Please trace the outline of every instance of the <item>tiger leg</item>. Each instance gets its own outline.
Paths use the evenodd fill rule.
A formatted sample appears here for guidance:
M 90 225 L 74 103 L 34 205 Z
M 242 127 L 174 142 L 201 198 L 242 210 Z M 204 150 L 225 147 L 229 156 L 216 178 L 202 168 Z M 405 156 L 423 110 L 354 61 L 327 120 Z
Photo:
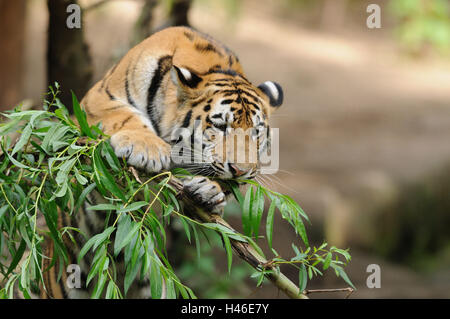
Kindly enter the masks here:
M 96 123 L 101 122 L 105 133 L 111 136 L 111 144 L 116 154 L 119 158 L 123 157 L 127 159 L 127 163 L 138 168 L 144 169 L 150 172 L 158 172 L 164 169 L 168 169 L 170 165 L 170 158 L 171 148 L 169 144 L 164 141 L 152 131 L 151 124 L 148 119 L 138 110 L 128 105 L 117 105 L 117 100 L 114 106 L 104 106 L 98 109 L 95 116 L 88 117 L 89 120 Z

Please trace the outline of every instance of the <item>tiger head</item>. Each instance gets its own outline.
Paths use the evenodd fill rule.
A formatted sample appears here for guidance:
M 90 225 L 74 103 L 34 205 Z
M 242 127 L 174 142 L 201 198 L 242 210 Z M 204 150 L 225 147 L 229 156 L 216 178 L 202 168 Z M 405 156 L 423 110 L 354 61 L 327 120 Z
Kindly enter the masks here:
M 173 148 L 172 160 L 180 166 L 186 168 L 196 174 L 224 179 L 239 178 L 246 179 L 255 177 L 259 171 L 261 153 L 266 152 L 270 144 L 270 130 L 268 121 L 271 113 L 283 103 L 283 92 L 281 86 L 274 82 L 268 81 L 256 87 L 252 84 L 240 73 L 230 69 L 226 70 L 219 69 L 199 75 L 186 67 L 172 66 L 170 76 L 176 91 L 176 101 L 178 113 L 172 131 L 172 142 L 179 146 Z M 185 135 L 179 133 L 182 131 L 190 133 Z

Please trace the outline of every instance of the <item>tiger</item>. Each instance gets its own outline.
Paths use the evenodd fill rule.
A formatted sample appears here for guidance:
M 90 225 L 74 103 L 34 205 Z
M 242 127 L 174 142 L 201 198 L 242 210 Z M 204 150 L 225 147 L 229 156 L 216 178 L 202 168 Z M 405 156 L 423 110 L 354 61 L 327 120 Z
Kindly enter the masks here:
M 221 152 L 213 149 L 219 137 L 205 132 L 224 133 L 230 128 L 246 130 L 255 129 L 258 139 L 257 148 L 266 148 L 270 140 L 268 117 L 283 103 L 283 90 L 277 82 L 268 81 L 256 86 L 247 79 L 237 55 L 223 44 L 208 35 L 188 27 L 169 27 L 155 33 L 128 51 L 86 94 L 80 103 L 85 112 L 89 125 L 101 123 L 101 128 L 110 138 L 111 145 L 117 157 L 126 159 L 127 164 L 150 173 L 156 173 L 174 168 L 174 155 L 171 150 L 176 142 L 174 132 L 181 129 L 195 130 L 194 124 L 206 134 L 201 146 L 209 160 L 195 167 L 200 174 L 183 179 L 184 189 L 198 205 L 207 208 L 209 212 L 218 213 L 223 211 L 227 197 L 217 180 L 240 178 L 248 179 L 256 176 L 260 167 L 258 161 L 248 162 L 229 161 Z M 90 298 L 90 289 L 86 287 L 71 289 L 65 286 L 66 273 L 61 280 L 57 280 L 57 267 L 52 271 L 46 272 L 44 276 L 45 291 L 41 294 L 41 298 Z M 87 202 L 74 217 L 64 216 L 60 218 L 60 227 L 69 225 L 80 229 L 89 238 L 105 229 L 105 220 L 98 214 L 86 214 Z M 127 298 L 150 298 L 150 282 L 134 282 L 127 293 Z M 79 252 L 86 240 L 81 236 L 75 236 L 77 246 L 67 240 L 69 260 L 76 261 Z M 80 265 L 82 281 L 86 279 L 92 257 L 88 253 Z M 98 195 L 89 195 L 89 202 L 94 205 L 102 200 Z M 45 254 L 51 254 L 51 242 Z M 124 275 L 124 269 L 118 268 L 118 273 Z M 47 264 L 44 268 L 49 267 L 49 259 L 45 259 Z

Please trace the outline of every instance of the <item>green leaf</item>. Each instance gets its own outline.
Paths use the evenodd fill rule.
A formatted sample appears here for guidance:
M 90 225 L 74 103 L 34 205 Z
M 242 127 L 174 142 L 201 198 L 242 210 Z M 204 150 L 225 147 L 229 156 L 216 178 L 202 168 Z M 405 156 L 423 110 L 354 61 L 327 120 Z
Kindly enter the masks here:
M 7 277 L 15 268 L 21 259 L 24 253 L 26 248 L 26 244 L 25 240 L 22 239 L 22 240 L 17 250 L 14 255 L 14 257 L 9 267 L 5 277 Z
M 268 243 L 270 248 L 272 248 L 272 243 L 273 229 L 274 215 L 276 204 L 274 201 L 272 201 L 269 207 L 266 222 L 266 234 Z
M 36 168 L 35 168 L 25 165 L 22 163 L 16 160 L 8 153 L 6 153 L 6 154 L 11 162 L 16 166 L 20 168 L 26 169 L 33 172 L 37 172 L 40 170 Z
M 79 264 L 81 260 L 91 248 L 92 247 L 94 246 L 94 250 L 105 240 L 106 240 L 115 228 L 116 227 L 110 226 L 104 231 L 103 232 L 96 235 L 89 239 L 86 243 L 82 248 L 77 259 L 77 260 Z
M 254 233 L 256 238 L 258 238 L 259 233 L 259 229 L 261 222 L 262 217 L 264 210 L 265 201 L 264 194 L 262 190 L 262 187 L 258 185 L 257 191 L 255 197 L 256 203 L 254 204 L 256 208 L 254 210 L 255 212 L 253 217 L 254 219 L 254 223 L 253 227 Z
M 81 193 L 76 202 L 74 210 L 77 211 L 78 211 L 81 206 L 84 202 L 86 198 L 86 197 L 96 186 L 96 184 L 94 183 L 90 184 L 90 185 L 83 189 L 82 193 Z
M 307 247 L 309 246 L 309 242 L 307 236 L 305 227 L 303 223 L 300 219 L 296 219 L 295 222 L 296 228 L 295 228 L 296 230 L 299 234 L 303 241 Z
M 299 274 L 299 294 L 301 294 L 306 288 L 308 278 L 307 277 L 307 271 L 305 266 L 306 265 L 302 263 L 300 267 Z
M 114 298 L 115 286 L 114 282 L 111 280 L 110 280 L 107 287 L 105 295 L 105 299 L 112 299 Z
M 0 123 L 0 136 L 4 136 L 5 135 L 11 131 L 17 129 L 17 124 L 21 121 L 22 117 L 23 116 L 21 116 L 13 118 L 11 121 L 4 123 Z
M 189 243 L 191 243 L 191 235 L 189 227 L 189 224 L 183 219 L 185 218 L 180 218 L 180 220 L 184 228 L 186 235 L 188 239 Z M 0 216 L 1 218 L 1 213 Z
M 140 228 L 142 224 L 136 223 L 131 226 L 131 222 L 130 224 L 124 222 L 120 224 L 119 225 L 114 244 L 114 255 L 117 256 L 122 249 L 124 247 L 129 244 Z
M 101 275 L 101 274 L 103 267 L 107 262 L 109 260 L 105 253 L 105 249 L 101 249 L 96 252 L 96 253 L 92 262 L 91 270 L 88 274 L 86 282 L 86 286 L 88 286 L 90 282 L 95 276 L 96 275 Z
M 200 259 L 201 257 L 201 247 L 199 238 L 197 230 L 195 225 L 192 225 L 192 229 L 193 229 L 195 243 L 196 247 L 197 259 Z
M 131 285 L 136 277 L 140 267 L 139 268 L 139 263 L 135 263 L 132 267 L 129 263 L 126 268 L 126 272 L 124 282 L 124 289 L 125 295 L 126 295 Z
M 119 161 L 114 151 L 109 142 L 104 142 L 106 143 L 102 143 L 102 147 L 105 154 L 104 154 L 107 161 L 111 168 L 116 172 L 120 172 L 121 170 L 121 166 Z
M 101 233 L 94 236 L 93 238 L 96 238 L 93 248 L 94 252 L 96 250 L 98 246 L 102 244 L 105 240 L 109 238 L 110 234 L 115 230 L 115 227 L 114 226 L 110 226 Z
M 244 201 L 244 197 L 241 192 L 239 188 L 239 184 L 233 181 L 229 181 L 228 184 L 230 187 L 236 199 L 242 208 L 243 206 Z
M 100 211 L 107 211 L 116 210 L 118 209 L 117 205 L 104 203 L 103 204 L 99 204 L 87 207 L 87 210 Z
M 352 282 L 350 280 L 343 268 L 340 266 L 335 265 L 332 263 L 331 262 L 330 266 L 335 269 L 335 270 L 340 277 L 349 285 L 353 288 L 356 289 Z
M 291 206 L 307 221 L 310 222 L 309 218 L 308 217 L 301 207 L 299 206 L 297 202 L 294 201 L 291 197 L 287 195 L 283 195 L 283 198 L 286 199 Z
M 309 267 L 308 270 L 308 274 L 309 280 L 311 280 L 313 276 L 313 272 L 312 271 L 313 267 Z
M 3 216 L 8 209 L 9 207 L 9 205 L 4 205 L 4 206 L 0 208 L 0 221 L 2 220 Z
M 100 298 L 104 288 L 107 278 L 107 273 L 103 270 L 107 270 L 109 264 L 109 260 L 110 259 L 106 258 L 101 268 L 102 269 L 97 283 L 95 287 L 94 288 L 92 295 L 92 299 L 98 299 Z
M 57 216 L 58 214 L 56 205 L 54 201 L 48 201 L 43 199 L 40 203 L 41 205 L 40 210 L 47 213 L 43 214 L 47 225 L 50 231 L 51 237 L 55 245 L 56 249 L 63 254 L 64 261 L 67 262 L 68 258 L 67 255 L 67 251 L 65 246 L 61 239 L 60 234 L 57 229 Z
M 160 273 L 160 269 L 156 261 L 154 259 L 151 264 L 150 280 L 151 292 L 152 299 L 160 299 L 162 295 L 162 288 L 163 286 L 162 281 L 162 277 Z
M 121 208 L 116 212 L 121 213 L 122 213 L 134 211 L 139 209 L 144 206 L 149 205 L 149 203 L 144 201 L 140 201 L 138 202 L 134 202 L 130 204 L 125 207 Z
M 225 233 L 221 232 L 227 256 L 228 273 L 230 274 L 231 273 L 232 259 L 232 249 L 230 241 L 228 237 Z
M 100 152 L 98 148 L 96 148 L 93 155 L 93 160 L 95 175 L 104 188 L 111 192 L 115 196 L 125 202 L 126 200 L 125 196 L 121 189 L 117 185 L 114 178 L 109 172 L 105 166 L 101 157 Z
M 325 259 L 323 263 L 323 270 L 329 269 L 327 268 L 329 267 L 331 262 L 332 254 L 331 252 L 328 252 Z
M 252 227 L 251 222 L 251 217 L 252 219 L 251 213 L 253 194 L 253 188 L 250 186 L 247 191 L 245 197 L 243 204 L 242 215 L 242 222 L 244 234 L 247 236 L 251 236 Z
M 76 178 L 79 184 L 80 183 L 82 185 L 88 184 L 86 183 L 88 182 L 87 178 L 82 175 L 76 167 L 74 167 L 75 175 Z
M 74 158 L 67 161 L 63 162 L 60 167 L 56 177 L 55 180 L 58 186 L 59 185 L 60 186 L 68 182 L 68 175 L 72 169 L 72 168 L 76 161 L 76 158 Z
M 166 286 L 166 299 L 176 299 L 176 295 L 175 286 L 173 280 L 169 278 L 167 278 L 165 282 Z
M 32 132 L 32 128 L 30 124 L 29 124 L 25 126 L 25 127 L 22 131 L 22 133 L 14 148 L 11 153 L 11 155 L 13 155 L 23 148 L 27 143 L 30 137 Z
M 68 188 L 68 181 L 64 181 L 62 185 L 60 185 L 59 189 L 57 191 L 54 195 L 54 197 L 58 197 L 57 198 L 65 196 L 67 192 Z
M 74 114 L 80 126 L 82 134 L 92 138 L 94 137 L 92 133 L 88 124 L 85 112 L 82 110 L 78 100 L 73 91 L 72 92 L 72 98 L 73 108 Z

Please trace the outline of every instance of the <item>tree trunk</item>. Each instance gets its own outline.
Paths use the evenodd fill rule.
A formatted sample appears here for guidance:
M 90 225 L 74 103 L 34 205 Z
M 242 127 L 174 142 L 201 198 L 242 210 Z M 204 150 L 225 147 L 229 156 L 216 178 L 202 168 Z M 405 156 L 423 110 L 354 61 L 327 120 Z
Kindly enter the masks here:
M 188 19 L 188 13 L 192 3 L 192 0 L 174 0 L 170 10 L 168 20 L 169 20 L 169 24 L 173 26 L 188 26 L 190 25 Z
M 49 85 L 53 85 L 55 81 L 59 83 L 62 91 L 59 97 L 62 103 L 72 112 L 72 105 L 71 90 L 75 93 L 79 100 L 83 97 L 90 87 L 93 73 L 92 62 L 87 45 L 84 39 L 83 28 L 69 28 L 67 25 L 67 19 L 71 13 L 66 12 L 68 5 L 73 4 L 77 4 L 77 1 L 71 0 L 47 0 L 49 15 L 48 44 L 47 59 L 47 81 Z
M 25 22 L 25 11 L 26 5 L 25 0 L 0 0 L 0 39 L 1 43 L 0 56 L 0 110 L 5 110 L 10 109 L 20 102 L 22 91 L 23 52 L 24 48 Z
M 139 43 L 151 35 L 153 31 L 152 26 L 153 15 L 153 11 L 158 4 L 158 0 L 145 0 L 141 13 L 138 19 L 135 24 L 133 35 L 133 39 L 130 44 L 133 46 Z

